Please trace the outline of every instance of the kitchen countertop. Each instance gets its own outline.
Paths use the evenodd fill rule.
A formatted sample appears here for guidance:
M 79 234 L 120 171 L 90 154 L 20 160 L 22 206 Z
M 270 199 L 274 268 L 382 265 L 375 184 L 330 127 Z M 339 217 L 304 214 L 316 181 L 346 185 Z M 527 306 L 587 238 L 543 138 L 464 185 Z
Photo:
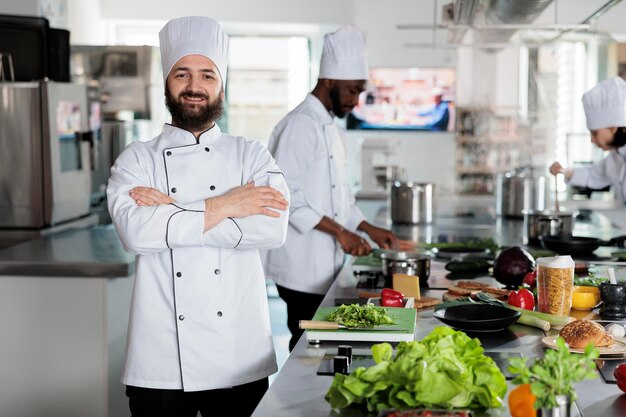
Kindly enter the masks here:
M 324 398 L 333 377 L 315 375 L 319 365 L 327 349 L 333 354 L 340 342 L 323 342 L 319 345 L 312 345 L 302 337 L 253 414 L 254 417 L 287 417 L 296 416 L 319 417 L 366 414 L 332 410 Z M 492 237 L 501 245 L 521 245 L 523 233 L 523 222 L 519 220 L 496 219 L 487 208 L 463 208 L 459 211 L 448 207 L 448 213 L 440 217 L 431 225 L 399 226 L 393 228 L 401 237 L 428 242 L 453 241 L 465 237 Z M 598 379 L 584 381 L 576 385 L 579 399 L 572 409 L 572 416 L 614 417 L 626 415 L 626 398 L 615 384 L 606 384 L 598 374 Z M 487 351 L 518 352 L 525 357 L 537 357 L 543 354 L 541 340 L 545 335 L 541 330 L 517 324 L 502 332 L 490 334 L 486 333 L 471 335 L 479 338 Z M 323 300 L 322 306 L 333 306 L 335 298 L 358 298 L 357 281 L 352 272 L 352 266 L 350 260 L 344 267 Z M 612 223 L 604 215 L 594 212 L 589 221 L 576 223 L 574 231 L 576 235 L 586 235 L 605 238 L 619 233 Z M 435 327 L 443 324 L 433 318 L 431 309 L 418 311 L 416 339 L 421 339 Z M 446 276 L 445 261 L 432 259 L 430 285 L 449 282 Z M 390 226 L 384 205 L 380 205 L 376 211 L 374 222 L 382 226 Z M 476 416 L 509 416 L 505 398 L 504 407 L 477 413 Z M 441 297 L 443 290 L 428 289 L 423 292 L 425 296 Z M 372 343 L 362 342 L 350 342 L 354 349 L 369 348 Z M 610 248 L 602 248 L 596 252 L 600 257 L 610 254 Z M 483 276 L 480 281 L 493 282 L 493 278 Z
M 134 273 L 134 257 L 123 250 L 121 243 L 112 225 L 85 228 L 68 230 L 40 237 L 0 250 L 0 275 L 25 276 L 84 277 L 128 277 Z

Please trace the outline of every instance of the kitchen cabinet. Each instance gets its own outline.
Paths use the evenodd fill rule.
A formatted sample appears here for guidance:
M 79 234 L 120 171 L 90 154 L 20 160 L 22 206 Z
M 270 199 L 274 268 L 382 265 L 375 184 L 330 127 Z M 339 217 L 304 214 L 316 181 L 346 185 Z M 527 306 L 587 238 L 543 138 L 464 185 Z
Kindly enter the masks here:
M 538 127 L 521 120 L 517 116 L 499 115 L 490 109 L 482 108 L 459 108 L 457 115 L 457 126 L 456 141 L 457 145 L 456 166 L 458 192 L 462 194 L 495 194 L 495 178 L 497 173 L 507 171 L 515 167 L 535 163 L 538 159 L 538 155 L 545 153 L 541 131 Z
M 128 318 L 134 275 L 134 262 L 132 256 L 124 252 L 112 226 L 71 230 L 25 242 L 0 251 L 0 354 L 0 416 L 21 417 L 122 417 L 130 414 L 120 377 L 124 359 Z

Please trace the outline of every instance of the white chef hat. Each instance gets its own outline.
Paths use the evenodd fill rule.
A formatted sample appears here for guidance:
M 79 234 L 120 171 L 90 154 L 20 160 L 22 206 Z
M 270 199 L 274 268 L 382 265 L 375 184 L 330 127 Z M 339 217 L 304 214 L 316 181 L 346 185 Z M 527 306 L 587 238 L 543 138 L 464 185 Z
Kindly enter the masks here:
M 368 66 L 367 62 L 365 36 L 363 32 L 353 25 L 347 25 L 334 32 L 326 34 L 324 38 L 324 43 L 321 60 L 319 78 L 324 79 L 349 80 L 368 80 Z
M 221 76 L 223 85 L 225 85 L 227 72 L 228 58 L 228 36 L 222 29 L 217 21 L 209 17 L 191 16 L 172 19 L 159 31 L 160 48 L 163 71 L 164 82 L 166 82 L 168 75 L 177 61 L 188 55 L 201 55 L 210 59 L 216 66 Z
M 626 83 L 621 77 L 615 77 L 601 82 L 589 91 L 583 95 L 582 100 L 585 112 L 588 130 L 593 130 L 611 127 L 619 127 L 626 126 L 626 111 L 625 107 L 626 95 Z

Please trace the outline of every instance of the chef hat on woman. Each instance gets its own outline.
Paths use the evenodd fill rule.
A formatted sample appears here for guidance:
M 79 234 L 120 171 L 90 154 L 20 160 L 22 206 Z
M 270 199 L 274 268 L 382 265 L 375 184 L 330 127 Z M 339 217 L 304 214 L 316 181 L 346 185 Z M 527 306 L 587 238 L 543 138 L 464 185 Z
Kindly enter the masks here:
M 224 86 L 226 81 L 228 58 L 228 36 L 222 29 L 217 21 L 209 17 L 192 16 L 172 19 L 159 31 L 160 48 L 163 71 L 164 83 L 175 64 L 182 58 L 188 55 L 201 55 L 210 59 L 216 65 L 221 77 Z
M 582 100 L 585 112 L 588 130 L 593 130 L 612 127 L 619 127 L 626 126 L 626 111 L 625 107 L 626 97 L 626 83 L 621 77 L 615 77 L 601 82 L 589 91 L 583 95 Z
M 347 80 L 368 80 L 368 67 L 366 53 L 365 34 L 354 25 L 347 25 L 334 32 L 325 35 L 320 66 L 319 78 L 324 79 Z

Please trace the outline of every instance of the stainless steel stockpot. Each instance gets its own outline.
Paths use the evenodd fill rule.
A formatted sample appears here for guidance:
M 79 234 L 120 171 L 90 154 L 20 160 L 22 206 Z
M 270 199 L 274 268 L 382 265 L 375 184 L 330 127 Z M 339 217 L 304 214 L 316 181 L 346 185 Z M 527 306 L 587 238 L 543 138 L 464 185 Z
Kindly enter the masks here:
M 434 183 L 423 183 L 405 182 L 395 181 L 390 189 L 390 215 L 393 223 L 404 224 L 432 223 L 433 219 L 434 193 Z
M 534 169 L 530 167 L 520 167 L 510 171 L 498 174 L 496 178 L 496 215 L 506 217 L 513 217 L 522 218 L 524 210 L 544 210 L 546 207 L 547 196 L 546 177 L 536 175 Z
M 531 245 L 540 246 L 539 237 L 567 237 L 572 236 L 573 229 L 575 220 L 576 212 L 566 211 L 554 211 L 544 210 L 540 211 L 532 210 L 524 210 L 524 244 Z

